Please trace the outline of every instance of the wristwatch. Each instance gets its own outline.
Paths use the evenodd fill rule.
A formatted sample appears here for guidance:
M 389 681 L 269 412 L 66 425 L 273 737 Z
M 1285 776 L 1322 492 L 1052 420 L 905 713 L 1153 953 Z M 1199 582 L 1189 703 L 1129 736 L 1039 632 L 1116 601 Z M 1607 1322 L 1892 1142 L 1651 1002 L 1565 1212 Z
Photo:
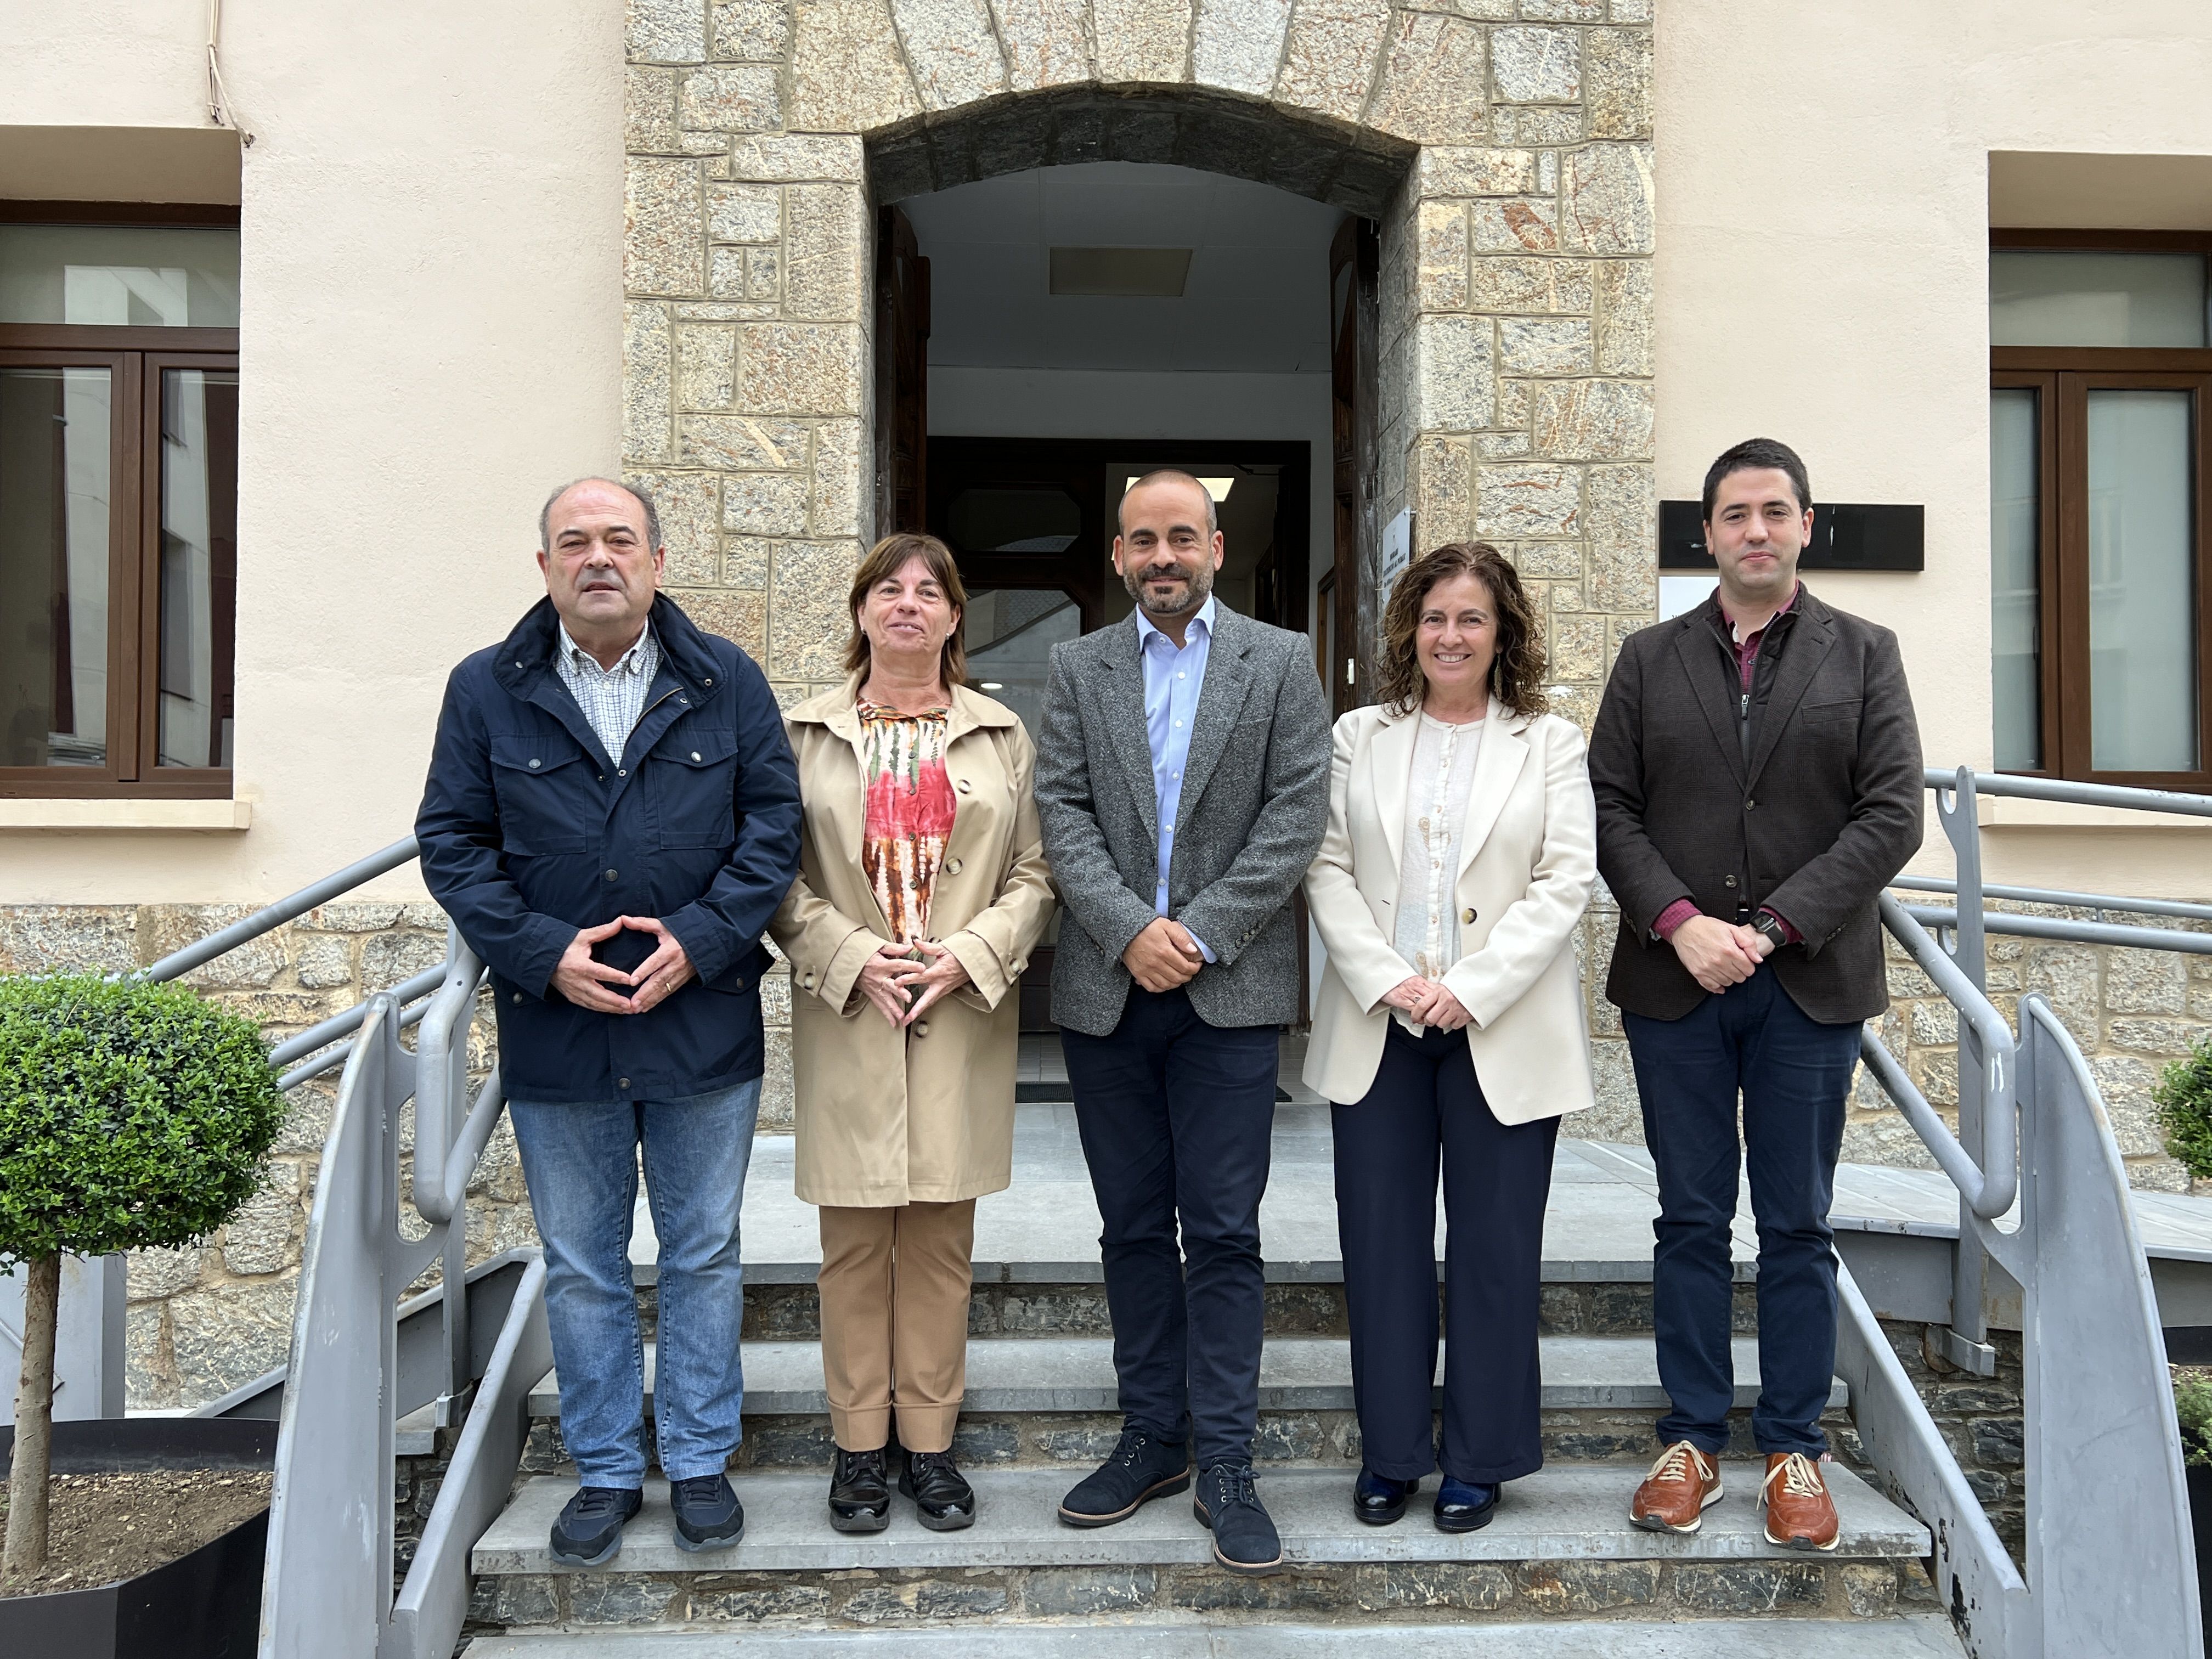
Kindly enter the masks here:
M 1788 933 L 1780 921 L 1772 913 L 1762 910 L 1757 915 L 1752 925 L 1753 931 L 1765 937 L 1778 951 L 1790 942 Z

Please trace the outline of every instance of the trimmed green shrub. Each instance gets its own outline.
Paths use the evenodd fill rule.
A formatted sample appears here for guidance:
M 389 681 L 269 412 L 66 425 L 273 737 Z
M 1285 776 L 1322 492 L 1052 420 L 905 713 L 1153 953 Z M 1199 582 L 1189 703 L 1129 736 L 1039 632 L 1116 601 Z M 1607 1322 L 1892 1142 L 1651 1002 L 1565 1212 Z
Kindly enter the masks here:
M 79 975 L 0 980 L 0 1265 L 26 1263 L 25 1317 L 6 1540 L 0 1578 L 27 1583 L 46 1560 L 52 1400 L 60 1257 L 189 1244 L 224 1224 L 256 1191 L 283 1119 L 283 1102 L 258 1029 L 179 986 Z
M 193 1243 L 224 1224 L 258 1188 L 284 1109 L 258 1030 L 179 986 L 72 975 L 0 980 L 0 1264 L 62 1251 L 88 1255 Z
M 2166 1137 L 2166 1150 L 2197 1179 L 2212 1178 L 2212 1036 L 2200 1036 L 2191 1046 L 2189 1054 L 2169 1064 L 2151 1091 Z
M 2174 1383 L 2175 1404 L 2185 1464 L 2192 1467 L 2212 1466 L 2212 1378 L 2200 1372 L 2179 1376 Z

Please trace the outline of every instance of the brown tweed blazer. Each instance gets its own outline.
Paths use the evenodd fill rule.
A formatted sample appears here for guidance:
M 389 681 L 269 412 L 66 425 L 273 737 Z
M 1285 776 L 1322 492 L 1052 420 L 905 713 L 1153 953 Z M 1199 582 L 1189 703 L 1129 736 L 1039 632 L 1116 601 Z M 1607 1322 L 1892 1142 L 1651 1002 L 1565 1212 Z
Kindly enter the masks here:
M 1922 843 L 1924 781 L 1918 732 L 1897 641 L 1892 631 L 1828 606 L 1804 587 L 1763 647 L 1753 691 L 1747 756 L 1739 715 L 1737 669 L 1717 597 L 1694 611 L 1638 631 L 1624 642 L 1603 697 L 1590 744 L 1589 773 L 1597 806 L 1598 869 L 1621 908 L 1606 994 L 1624 1010 L 1662 1020 L 1681 1018 L 1707 994 L 1651 928 L 1666 907 L 1684 896 L 1723 921 L 1769 905 L 1804 936 L 1767 959 L 1783 987 L 1808 1017 L 1828 1024 L 1873 1018 L 1888 1006 L 1876 897 Z

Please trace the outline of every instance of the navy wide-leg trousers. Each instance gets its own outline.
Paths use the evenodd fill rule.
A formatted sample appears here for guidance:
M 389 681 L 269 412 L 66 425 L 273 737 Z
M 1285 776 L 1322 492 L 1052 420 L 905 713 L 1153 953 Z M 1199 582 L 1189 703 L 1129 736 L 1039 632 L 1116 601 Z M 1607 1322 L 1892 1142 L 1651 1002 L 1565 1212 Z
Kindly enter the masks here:
M 1359 1103 L 1333 1108 L 1335 1182 L 1349 1309 L 1355 1402 L 1367 1468 L 1383 1477 L 1413 1480 L 1437 1468 L 1460 1481 L 1489 1484 L 1522 1477 L 1541 1467 L 1538 1335 L 1542 1234 L 1559 1119 L 1507 1126 L 1495 1119 L 1476 1079 L 1466 1034 L 1427 1028 L 1418 1037 L 1391 1021 L 1375 1084 Z M 1435 1203 L 1441 1167 L 1447 1224 L 1442 1451 L 1433 1445 L 1432 1401 L 1438 1333 Z

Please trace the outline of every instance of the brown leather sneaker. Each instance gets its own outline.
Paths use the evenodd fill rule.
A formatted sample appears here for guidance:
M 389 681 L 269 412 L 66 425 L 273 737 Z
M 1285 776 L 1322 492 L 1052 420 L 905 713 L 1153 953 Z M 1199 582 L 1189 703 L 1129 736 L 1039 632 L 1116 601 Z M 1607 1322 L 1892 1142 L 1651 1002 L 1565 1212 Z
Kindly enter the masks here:
M 1640 1529 L 1687 1534 L 1698 1532 L 1702 1523 L 1702 1510 L 1722 1498 L 1723 1486 L 1716 1462 L 1686 1439 L 1666 1447 L 1632 1499 L 1630 1519 Z
M 1831 1551 L 1837 1547 L 1839 1531 L 1838 1519 L 1819 1462 L 1804 1454 L 1769 1455 L 1759 1500 L 1765 1511 L 1765 1535 L 1769 1542 L 1784 1547 L 1802 1550 Z

